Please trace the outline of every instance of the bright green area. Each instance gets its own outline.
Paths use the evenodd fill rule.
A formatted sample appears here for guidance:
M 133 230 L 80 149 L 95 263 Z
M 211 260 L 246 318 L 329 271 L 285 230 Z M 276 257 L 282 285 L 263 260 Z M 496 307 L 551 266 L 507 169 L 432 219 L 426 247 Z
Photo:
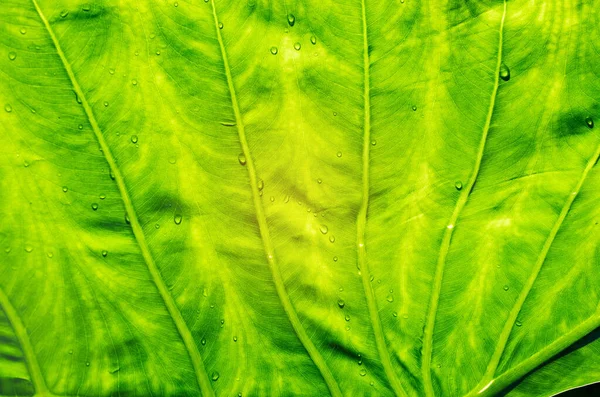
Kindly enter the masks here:
M 597 1 L 465 0 L 3 0 L 0 6 L 0 396 L 371 396 L 545 396 L 600 380 L 600 344 L 594 331 L 600 324 L 600 173 L 594 166 L 600 155 L 600 5 Z

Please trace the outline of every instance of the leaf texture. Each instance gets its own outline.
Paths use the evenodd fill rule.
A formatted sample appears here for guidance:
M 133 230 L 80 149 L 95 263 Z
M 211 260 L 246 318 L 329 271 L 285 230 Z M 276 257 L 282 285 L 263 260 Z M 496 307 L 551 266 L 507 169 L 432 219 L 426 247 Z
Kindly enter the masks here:
M 0 11 L 0 396 L 321 396 L 548 396 L 600 380 L 599 242 L 598 171 L 600 140 L 593 120 L 599 120 L 598 2 L 502 0 L 319 0 L 151 0 L 3 0 Z

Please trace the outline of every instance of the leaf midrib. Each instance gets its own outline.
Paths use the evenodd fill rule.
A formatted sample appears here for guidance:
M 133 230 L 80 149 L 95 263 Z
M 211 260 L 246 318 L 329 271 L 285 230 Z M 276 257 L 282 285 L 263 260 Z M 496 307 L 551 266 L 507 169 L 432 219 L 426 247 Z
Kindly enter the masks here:
M 197 381 L 203 396 L 214 396 L 208 375 L 196 344 L 190 331 L 166 285 L 159 270 L 154 261 L 146 241 L 144 233 L 136 214 L 122 175 L 108 146 L 91 108 L 57 39 L 49 23 L 36 0 L 31 0 L 48 33 L 64 68 L 69 77 L 74 90 L 78 96 L 97 140 L 120 192 L 130 223 L 133 232 L 149 272 L 182 339 L 192 362 Z
M 341 397 L 342 394 L 338 384 L 322 356 L 310 339 L 302 325 L 288 294 L 276 259 L 263 206 L 258 188 L 258 178 L 253 160 L 246 137 L 244 124 L 237 98 L 227 54 L 222 36 L 214 0 L 210 0 L 217 38 L 219 45 L 235 118 L 237 130 L 241 147 L 246 160 L 246 167 L 248 172 L 254 207 L 261 237 L 268 264 L 271 272 L 277 293 L 283 308 L 297 336 L 315 365 L 319 370 L 333 397 Z

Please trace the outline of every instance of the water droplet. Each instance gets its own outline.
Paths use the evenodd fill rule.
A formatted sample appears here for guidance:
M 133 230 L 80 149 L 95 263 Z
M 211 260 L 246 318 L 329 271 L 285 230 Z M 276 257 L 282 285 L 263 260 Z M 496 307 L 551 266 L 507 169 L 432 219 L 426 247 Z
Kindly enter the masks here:
M 371 142 L 372 147 L 373 146 L 376 146 L 377 142 L 374 138 Z
M 317 179 L 318 184 L 322 184 L 322 179 L 318 178 L 320 179 Z
M 132 135 L 131 138 L 131 142 L 135 144 L 136 143 L 138 142 L 138 136 L 136 135 Z
M 316 44 L 317 40 L 316 36 L 312 35 L 310 38 L 310 42 L 314 45 Z
M 107 197 L 103 194 L 102 194 L 98 197 L 102 200 L 103 200 Z
M 110 68 L 109 71 L 110 74 L 113 75 L 115 74 L 115 70 L 114 68 Z
M 585 120 L 586 124 L 590 129 L 594 127 L 594 122 L 592 118 L 591 117 L 587 117 Z
M 134 79 L 130 82 L 132 82 L 132 85 L 137 86 L 138 83 L 136 79 Z
M 16 52 L 12 51 L 11 50 L 8 54 L 8 58 L 11 60 L 15 60 L 17 56 Z
M 130 219 L 128 215 L 126 213 L 125 216 L 125 220 L 126 224 L 130 224 Z
M 52 252 L 48 252 L 47 255 L 49 258 L 53 258 L 53 253 Z
M 24 35 L 27 33 L 27 29 L 25 28 L 21 28 L 20 31 L 21 34 Z
M 262 191 L 264 188 L 264 182 L 262 179 L 258 181 L 257 186 L 259 191 Z
M 237 342 L 237 336 L 234 336 L 233 339 L 234 342 Z
M 104 107 L 108 107 L 109 106 L 109 102 L 106 101 L 103 103 Z
M 246 165 L 247 161 L 245 155 L 242 153 L 241 152 L 238 156 L 238 160 L 241 165 L 244 166 Z
M 78 127 L 79 130 L 82 130 L 83 129 L 83 125 L 81 124 L 79 124 Z
M 155 54 L 158 56 L 160 56 L 161 53 L 158 49 Z
M 393 312 L 393 317 L 397 317 L 398 316 L 397 312 Z
M 92 203 L 91 207 L 95 212 L 98 208 L 98 204 L 96 203 Z
M 89 367 L 90 366 L 90 362 L 86 362 L 86 364 L 85 365 Z
M 89 12 L 91 10 L 91 6 L 88 4 L 84 4 L 82 8 L 83 11 L 85 12 Z
M 276 55 L 278 52 L 278 48 L 276 46 L 272 46 L 270 49 L 270 51 L 272 55 Z
M 204 345 L 206 345 L 206 339 L 204 338 L 201 339 L 201 344 Z
M 448 229 L 453 229 L 454 227 L 454 225 L 452 224 L 450 224 L 448 225 L 447 226 Z
M 73 350 L 72 349 L 68 351 L 68 354 L 73 354 Z
M 28 163 L 30 162 L 24 161 L 24 163 L 23 163 L 25 168 L 29 167 L 30 164 Z
M 174 219 L 174 223 L 178 225 L 181 224 L 182 220 L 182 215 L 178 214 L 175 214 Z
M 104 250 L 102 252 L 102 256 L 105 257 L 108 255 L 108 251 Z
M 454 185 L 457 191 L 458 189 L 458 191 L 462 190 L 463 186 L 463 185 L 461 181 L 456 181 Z
M 336 236 L 332 235 L 329 237 L 329 241 L 332 243 L 336 242 L 335 241 L 335 237 Z
M 223 320 L 225 319 L 221 319 L 220 321 L 222 327 L 223 326 L 225 321 Z
M 522 322 L 518 321 L 516 321 L 515 325 L 519 327 L 523 326 L 522 325 Z
M 297 41 L 294 45 L 295 50 L 299 51 L 301 48 L 301 44 L 298 42 Z
M 292 14 L 288 14 L 287 17 L 288 24 L 291 26 L 294 26 L 295 22 L 295 16 Z
M 178 2 L 175 2 L 174 5 L 174 7 L 178 7 Z
M 342 156 L 342 152 L 337 152 L 337 154 L 336 154 L 338 158 L 341 158 Z
M 510 70 L 508 67 L 508 66 L 503 63 L 502 62 L 499 72 L 499 76 L 502 80 L 506 81 L 510 80 Z
M 345 321 L 349 322 L 350 320 L 350 316 L 351 315 L 347 314 L 345 316 Z
M 155 225 L 155 229 L 159 229 L 160 228 L 160 224 L 156 223 Z
M 393 303 L 394 299 L 392 295 L 388 295 L 386 299 L 387 299 L 387 301 L 391 303 L 392 301 Z
M 67 186 L 63 186 L 62 189 L 62 191 L 66 193 L 67 191 L 68 193 L 68 187 Z
M 409 317 L 407 313 L 406 313 L 401 316 L 405 319 L 409 319 L 407 318 Z
M 67 17 L 69 13 L 69 11 L 67 10 L 63 10 L 60 12 L 60 16 L 63 18 Z
M 31 253 L 33 251 L 33 247 L 32 247 L 28 245 L 25 247 L 25 251 L 28 253 Z
M 216 372 L 213 372 L 211 377 L 213 381 L 217 381 L 218 380 L 220 375 L 219 374 L 219 373 L 215 371 Z
M 350 331 L 350 329 L 351 329 L 349 325 L 348 324 L 345 328 L 346 331 Z
M 275 201 L 275 197 L 274 196 L 270 196 L 270 201 L 273 202 Z
M 218 25 L 219 29 L 223 29 L 224 26 L 222 22 L 219 22 Z
M 334 256 L 333 259 L 334 262 L 337 262 L 338 261 L 338 257 L 336 256 Z
M 337 303 L 340 308 L 344 308 L 345 304 L 345 301 L 342 299 L 338 299 Z
M 10 253 L 11 249 L 12 248 L 9 247 L 5 248 L 5 253 L 8 253 L 6 254 Z
M 506 285 L 503 287 L 504 291 L 508 291 L 509 289 L 509 287 L 510 286 Z
M 12 111 L 12 106 L 10 104 L 6 104 L 4 108 L 7 113 L 11 113 Z
M 323 234 L 327 234 L 328 232 L 328 227 L 325 225 L 321 225 L 320 228 L 321 233 Z
M 413 111 L 416 111 L 417 110 L 417 106 L 415 105 L 413 105 L 412 108 Z
M 359 372 L 360 376 L 366 376 L 367 372 L 365 368 L 362 368 Z

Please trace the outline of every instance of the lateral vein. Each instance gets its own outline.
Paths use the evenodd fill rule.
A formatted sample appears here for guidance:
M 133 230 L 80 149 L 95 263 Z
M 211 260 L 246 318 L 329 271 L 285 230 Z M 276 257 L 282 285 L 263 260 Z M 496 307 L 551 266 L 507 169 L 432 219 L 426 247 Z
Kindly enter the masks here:
M 393 368 L 378 311 L 375 294 L 370 281 L 370 270 L 368 266 L 365 239 L 367 218 L 370 195 L 370 148 L 371 144 L 370 79 L 370 63 L 366 9 L 366 0 L 361 0 L 363 44 L 363 58 L 364 80 L 363 84 L 364 110 L 364 121 L 362 163 L 362 199 L 357 218 L 357 238 L 358 266 L 360 270 L 364 290 L 379 356 L 385 373 L 394 392 L 398 396 L 407 396 Z
M 132 230 L 153 281 L 185 345 L 193 365 L 197 381 L 203 396 L 214 396 L 210 381 L 197 346 L 189 329 L 174 301 L 151 254 L 142 228 L 136 214 L 123 177 L 111 152 L 106 142 L 92 110 L 58 41 L 48 21 L 44 15 L 36 0 L 32 0 L 33 4 L 49 35 L 62 62 L 64 68 L 69 77 L 75 92 L 80 100 L 96 138 L 101 148 L 121 195 Z
M 221 53 L 236 123 L 240 144 L 246 160 L 246 166 L 248 171 L 256 216 L 264 249 L 277 293 L 283 308 L 297 336 L 321 374 L 329 389 L 332 396 L 339 397 L 343 396 L 339 386 L 322 356 L 312 342 L 304 329 L 287 292 L 275 255 L 264 210 L 260 198 L 258 187 L 258 179 L 255 167 L 246 138 L 245 129 L 238 102 L 224 42 L 218 25 L 219 23 L 214 0 L 210 0 L 217 37 Z
M 481 382 L 488 380 L 492 380 L 494 376 L 509 339 L 512 330 L 520 312 L 544 264 L 550 249 L 564 221 L 588 176 L 589 173 L 600 158 L 600 145 L 588 162 L 575 188 L 568 197 L 562 209 L 547 238 L 529 277 L 526 283 L 521 291 L 517 300 L 512 308 L 504 326 L 491 359 Z
M 426 396 L 431 397 L 434 395 L 433 385 L 431 377 L 431 365 L 433 349 L 433 336 L 437 312 L 441 290 L 444 270 L 448 253 L 456 223 L 471 194 L 479 173 L 495 107 L 496 98 L 499 86 L 500 71 L 502 63 L 503 41 L 503 33 L 507 7 L 506 0 L 503 0 L 503 12 L 500 23 L 499 32 L 497 62 L 496 66 L 494 87 L 492 91 L 489 107 L 473 171 L 466 187 L 462 192 L 458 200 L 444 233 L 436 267 L 434 279 L 434 283 L 427 315 L 427 320 L 424 332 L 422 374 L 424 383 Z
M 3 290 L 0 287 L 0 307 L 4 312 L 13 329 L 21 347 L 31 378 L 31 382 L 36 393 L 42 396 L 50 395 L 50 393 L 43 376 L 35 353 L 26 328 L 21 319 L 18 313 Z

